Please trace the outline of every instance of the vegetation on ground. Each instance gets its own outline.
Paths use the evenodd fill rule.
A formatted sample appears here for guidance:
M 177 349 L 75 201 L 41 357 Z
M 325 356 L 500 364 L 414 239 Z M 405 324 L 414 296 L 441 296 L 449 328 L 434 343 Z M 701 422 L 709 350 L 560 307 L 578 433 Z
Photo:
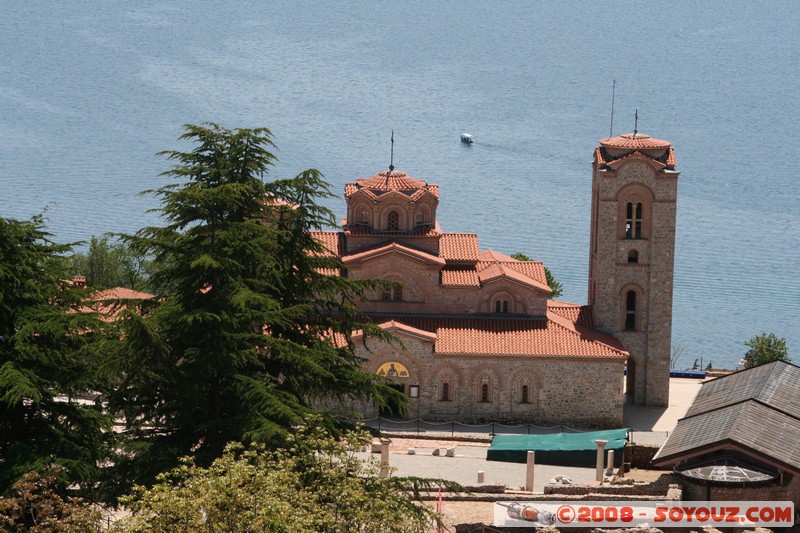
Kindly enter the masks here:
M 205 469 L 189 458 L 168 473 L 160 475 L 157 484 L 150 488 L 138 487 L 124 502 L 135 514 L 115 524 L 114 531 L 129 533 L 185 531 L 210 532 L 216 531 L 313 532 L 410 532 L 428 531 L 437 525 L 437 518 L 431 509 L 412 498 L 422 489 L 433 489 L 433 483 L 423 480 L 380 476 L 380 463 L 375 459 L 363 460 L 355 454 L 365 449 L 371 439 L 366 433 L 349 432 L 341 439 L 334 439 L 313 424 L 320 420 L 312 418 L 312 424 L 300 427 L 286 439 L 286 447 L 271 451 L 259 445 L 244 447 L 238 444 L 228 445 L 221 456 Z

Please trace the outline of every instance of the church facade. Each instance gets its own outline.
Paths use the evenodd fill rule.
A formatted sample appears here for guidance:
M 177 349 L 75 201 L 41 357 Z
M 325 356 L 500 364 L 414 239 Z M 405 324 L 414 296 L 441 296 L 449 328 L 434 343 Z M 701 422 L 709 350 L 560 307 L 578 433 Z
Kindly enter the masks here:
M 430 420 L 499 421 L 545 425 L 560 424 L 608 427 L 622 424 L 623 382 L 626 365 L 633 360 L 638 372 L 628 386 L 661 392 L 661 356 L 653 355 L 665 344 L 667 348 L 663 380 L 669 381 L 669 324 L 655 325 L 666 313 L 653 313 L 653 306 L 671 302 L 671 260 L 667 277 L 658 262 L 664 254 L 658 217 L 653 210 L 660 205 L 660 173 L 675 162 L 669 143 L 666 156 L 641 136 L 624 149 L 622 136 L 603 140 L 595 153 L 593 194 L 592 245 L 589 306 L 551 300 L 542 262 L 517 260 L 495 251 L 479 249 L 477 234 L 443 232 L 436 216 L 440 187 L 392 169 L 345 185 L 347 216 L 340 231 L 314 233 L 331 255 L 339 256 L 346 269 L 340 274 L 356 279 L 377 278 L 400 282 L 396 288 L 369 293 L 360 306 L 370 319 L 400 339 L 395 345 L 371 339 L 357 348 L 369 371 L 386 377 L 392 385 L 409 397 L 408 417 Z M 627 231 L 627 205 L 634 203 L 633 229 Z M 638 252 L 639 263 L 626 262 L 631 251 Z M 637 298 L 631 311 L 628 295 L 632 290 Z M 369 406 L 364 407 L 366 417 L 378 414 Z M 648 400 L 661 400 L 660 393 L 652 392 Z M 620 205 L 609 209 L 608 197 Z M 674 239 L 674 201 L 671 234 Z M 666 341 L 656 337 L 666 332 Z

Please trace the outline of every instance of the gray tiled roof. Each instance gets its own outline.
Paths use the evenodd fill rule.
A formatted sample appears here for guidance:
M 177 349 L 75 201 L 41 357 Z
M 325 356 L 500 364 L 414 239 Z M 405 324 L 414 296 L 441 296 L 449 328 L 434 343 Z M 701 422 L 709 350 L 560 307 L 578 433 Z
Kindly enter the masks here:
M 796 418 L 800 418 L 800 368 L 780 361 L 756 367 L 707 382 L 703 386 L 686 414 L 687 418 L 698 414 L 748 400 L 757 400 L 776 409 L 783 411 Z
M 800 474 L 800 367 L 780 362 L 776 362 L 733 374 L 705 383 L 691 407 L 653 459 L 655 463 L 665 464 L 674 463 L 709 448 L 717 446 L 750 450 L 756 455 L 782 464 Z

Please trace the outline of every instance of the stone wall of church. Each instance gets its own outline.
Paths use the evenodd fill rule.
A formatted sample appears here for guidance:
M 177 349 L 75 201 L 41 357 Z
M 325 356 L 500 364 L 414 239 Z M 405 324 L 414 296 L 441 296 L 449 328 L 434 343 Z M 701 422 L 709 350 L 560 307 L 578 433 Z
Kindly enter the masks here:
M 622 408 L 623 362 L 598 359 L 507 356 L 474 356 L 433 354 L 433 342 L 398 334 L 403 344 L 396 346 L 369 341 L 368 348 L 358 347 L 359 354 L 368 359 L 368 371 L 375 372 L 387 362 L 397 362 L 408 369 L 409 376 L 392 378 L 393 382 L 404 386 L 404 390 L 408 395 L 411 385 L 419 386 L 419 397 L 411 400 L 408 417 L 436 421 L 454 420 L 469 423 L 478 423 L 488 421 L 531 424 L 547 426 L 561 424 L 580 427 L 620 427 L 622 423 Z
M 393 253 L 351 266 L 348 276 L 354 279 L 383 279 L 401 282 L 405 285 L 402 301 L 392 301 L 382 300 L 380 292 L 376 290 L 360 307 L 366 312 L 464 314 L 473 313 L 491 313 L 495 311 L 495 303 L 497 299 L 509 301 L 509 313 L 525 314 L 535 316 L 545 316 L 547 304 L 546 294 L 506 280 L 499 280 L 480 287 L 443 287 L 440 283 L 439 268 L 435 265 L 428 265 L 399 253 Z

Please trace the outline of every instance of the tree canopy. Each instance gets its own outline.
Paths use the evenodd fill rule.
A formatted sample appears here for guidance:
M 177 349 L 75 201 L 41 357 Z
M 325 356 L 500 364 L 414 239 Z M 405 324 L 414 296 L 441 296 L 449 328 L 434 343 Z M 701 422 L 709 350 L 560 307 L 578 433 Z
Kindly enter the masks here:
M 563 291 L 563 288 L 561 283 L 555 279 L 550 270 L 545 265 L 544 268 L 547 283 L 552 292 L 548 298 L 550 299 L 554 299 L 562 295 Z M 532 261 L 529 257 L 522 253 L 518 252 L 510 256 L 519 261 Z
M 136 253 L 124 242 L 114 241 L 106 234 L 100 237 L 92 236 L 87 252 L 77 252 L 69 257 L 69 272 L 74 275 L 82 275 L 86 277 L 86 284 L 89 289 L 103 289 L 115 287 L 124 287 L 141 291 L 151 290 L 147 279 L 153 264 L 145 257 Z
M 160 531 L 194 531 L 335 532 L 339 531 L 378 532 L 408 532 L 429 531 L 437 522 L 431 509 L 415 501 L 413 497 L 421 489 L 431 489 L 435 483 L 428 480 L 381 477 L 379 461 L 371 457 L 366 461 L 357 454 L 372 440 L 365 433 L 349 432 L 341 439 L 334 439 L 322 431 L 313 423 L 301 426 L 287 438 L 286 447 L 271 452 L 257 445 L 246 449 L 238 444 L 229 445 L 221 456 L 207 468 L 200 467 L 190 458 L 184 459 L 182 465 L 159 477 L 158 483 L 151 488 L 137 487 L 132 496 L 123 500 L 134 515 L 117 523 L 113 530 L 126 533 Z
M 97 405 L 77 400 L 76 396 L 95 389 L 97 361 L 90 348 L 96 335 L 102 328 L 102 322 L 89 313 L 78 312 L 82 294 L 63 278 L 66 271 L 64 256 L 72 247 L 51 242 L 40 215 L 26 222 L 0 218 L 0 493 L 5 492 L 15 480 L 27 472 L 55 463 L 64 466 L 63 476 L 69 480 L 86 482 L 82 488 L 88 489 L 99 474 L 99 463 L 107 457 L 111 435 L 110 419 Z
M 744 364 L 745 368 L 750 368 L 775 361 L 791 362 L 789 357 L 785 338 L 779 338 L 773 333 L 763 333 L 754 337 L 744 343 L 750 349 L 745 353 L 744 360 Z
M 133 480 L 146 483 L 175 465 L 178 457 L 189 455 L 205 466 L 221 455 L 228 441 L 279 442 L 316 407 L 348 399 L 374 400 L 379 407 L 399 394 L 363 370 L 349 336 L 355 329 L 387 338 L 381 330 L 363 319 L 354 301 L 381 283 L 328 275 L 344 266 L 326 253 L 310 231 L 334 224 L 334 214 L 318 203 L 332 194 L 318 171 L 310 169 L 289 180 L 264 181 L 274 159 L 270 132 L 263 128 L 230 130 L 215 124 L 187 125 L 181 139 L 194 144 L 192 151 L 168 151 L 161 154 L 176 164 L 163 174 L 176 181 L 148 193 L 158 196 L 164 225 L 147 227 L 124 239 L 135 253 L 152 257 L 158 267 L 150 279 L 159 297 L 144 303 L 140 313 L 132 308 L 118 315 L 118 334 L 107 339 L 108 371 L 117 376 L 116 386 L 107 392 L 111 411 L 127 423 L 126 442 L 115 462 L 121 491 Z M 326 412 L 326 423 L 333 425 L 335 412 Z

